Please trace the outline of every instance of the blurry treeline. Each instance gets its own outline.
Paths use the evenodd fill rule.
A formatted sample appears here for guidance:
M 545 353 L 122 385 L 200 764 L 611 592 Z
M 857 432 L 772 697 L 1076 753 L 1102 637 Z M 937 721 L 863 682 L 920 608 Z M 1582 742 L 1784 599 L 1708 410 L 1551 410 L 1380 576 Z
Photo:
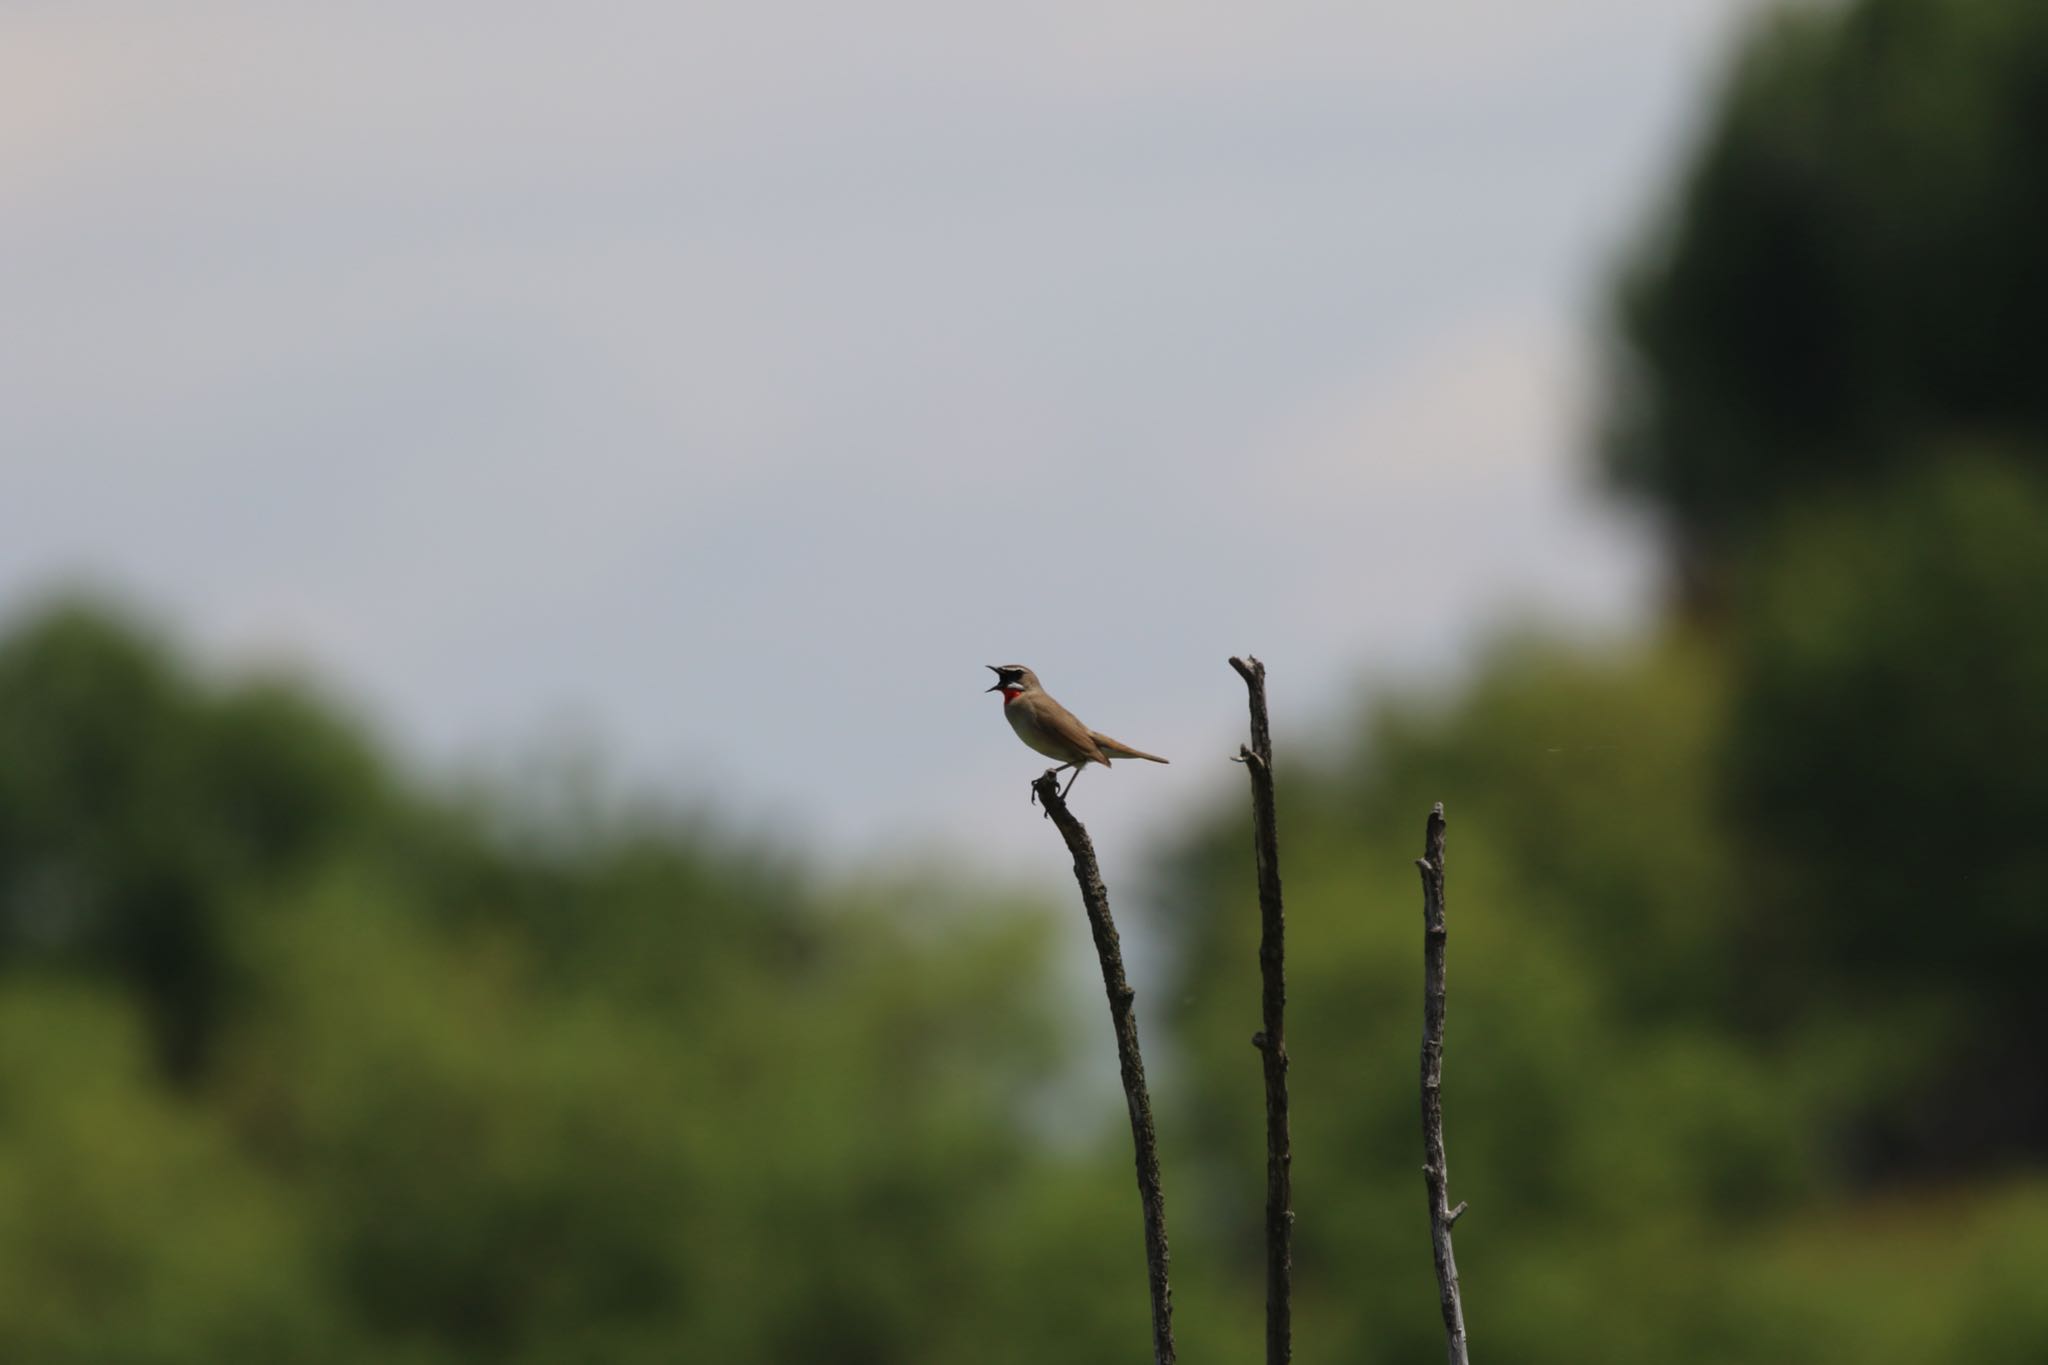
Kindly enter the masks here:
M 726 847 L 686 818 L 577 800 L 437 802 L 408 787 L 344 720 L 303 692 L 277 683 L 205 686 L 136 626 L 93 608 L 59 605 L 15 627 L 0 649 L 0 1359 L 8 1362 L 885 1360 L 1057 1358 L 1062 1337 L 1028 1308 L 1057 1297 L 1085 1307 L 1118 1193 L 1093 1164 L 1046 1149 L 1028 1107 L 1062 1058 L 1044 967 L 1047 921 L 942 882 L 823 890 L 769 855 Z M 1001 1352 L 981 1340 L 998 1321 L 1011 1331 Z
M 1448 1145 L 1474 1351 L 1513 1360 L 2031 1362 L 2048 1358 L 2048 995 L 2048 331 L 2048 8 L 2033 0 L 1870 0 L 1769 19 L 1735 62 L 1670 204 L 1619 288 L 1606 469 L 1668 527 L 1674 595 L 1656 638 L 1613 650 L 1531 638 L 1502 643 L 1462 695 L 1412 695 L 1290 754 L 1284 663 L 1275 663 L 1291 958 L 1299 1360 L 1432 1360 L 1440 1350 L 1418 1162 L 1419 892 L 1412 866 L 1430 800 L 1452 812 Z M 1098 1000 L 1062 990 L 1052 941 L 1080 920 L 942 876 L 833 886 L 679 815 L 615 804 L 430 794 L 304 688 L 199 678 L 149 632 L 93 606 L 59 604 L 16 620 L 0 646 L 0 1360 L 32 1362 L 441 1361 L 1114 1362 L 1144 1357 L 1144 1294 L 1136 1206 L 1113 1087 L 1085 1088 L 1100 1123 L 1045 1121 L 1107 1039 Z M 1260 1321 L 1256 926 L 1245 809 L 1234 802 L 1162 854 L 1168 980 L 1137 982 L 1162 1123 L 1184 1359 L 1255 1359 Z

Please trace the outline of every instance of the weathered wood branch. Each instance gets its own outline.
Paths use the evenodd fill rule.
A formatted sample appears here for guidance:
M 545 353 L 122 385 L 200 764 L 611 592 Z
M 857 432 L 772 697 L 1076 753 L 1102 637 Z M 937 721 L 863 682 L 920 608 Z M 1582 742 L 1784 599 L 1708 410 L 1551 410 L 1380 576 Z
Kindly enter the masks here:
M 1450 1365 L 1468 1365 L 1467 1341 L 1459 1280 L 1452 1245 L 1452 1225 L 1467 1211 L 1464 1202 L 1453 1209 L 1449 1206 L 1441 1095 L 1445 1006 L 1445 817 L 1441 802 L 1435 804 L 1426 825 L 1425 857 L 1417 860 L 1424 892 L 1424 1021 L 1421 1054 L 1421 1102 L 1425 1157 L 1424 1171 L 1430 1216 L 1432 1249 Z
M 1100 961 L 1113 1026 L 1132 1133 L 1149 1280 L 1155 1365 L 1174 1365 L 1176 1354 L 1171 1322 L 1170 1259 L 1157 1143 L 1132 1005 L 1135 994 L 1125 976 L 1119 941 L 1091 839 L 1060 796 L 1056 776 L 1050 771 L 1032 783 L 1038 802 L 1059 830 L 1073 858 L 1074 872 Z
M 1265 1223 L 1267 1263 L 1266 1359 L 1269 1365 L 1287 1365 L 1291 1358 L 1291 1238 L 1294 1216 L 1291 1206 L 1291 1150 L 1289 1125 L 1288 1056 L 1285 1045 L 1284 913 L 1279 865 L 1272 748 L 1265 692 L 1265 667 L 1255 656 L 1228 660 L 1246 683 L 1249 696 L 1251 744 L 1240 748 L 1239 760 L 1246 765 L 1252 793 L 1254 845 L 1261 919 L 1262 1031 L 1252 1040 L 1262 1055 L 1265 1091 L 1267 1152 L 1267 1193 Z

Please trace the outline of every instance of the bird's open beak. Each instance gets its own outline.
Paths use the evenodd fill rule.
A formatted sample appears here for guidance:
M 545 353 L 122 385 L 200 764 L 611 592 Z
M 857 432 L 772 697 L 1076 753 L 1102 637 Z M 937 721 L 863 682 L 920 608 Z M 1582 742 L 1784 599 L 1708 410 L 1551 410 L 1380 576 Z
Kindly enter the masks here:
M 998 675 L 998 681 L 985 691 L 996 691 L 1001 689 L 1002 685 L 1000 670 L 995 666 L 985 666 Z

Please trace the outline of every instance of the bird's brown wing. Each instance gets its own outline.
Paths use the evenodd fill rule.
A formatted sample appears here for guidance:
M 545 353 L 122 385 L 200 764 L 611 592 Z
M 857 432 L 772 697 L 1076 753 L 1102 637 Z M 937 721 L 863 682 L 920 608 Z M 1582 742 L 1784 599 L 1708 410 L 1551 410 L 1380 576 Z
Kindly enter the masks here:
M 1097 737 L 1071 713 L 1049 696 L 1043 696 L 1038 711 L 1038 718 L 1043 726 L 1090 761 L 1108 766 L 1106 757 L 1098 746 Z
M 1098 732 L 1091 732 L 1090 737 L 1098 748 L 1108 755 L 1115 757 L 1140 759 L 1167 765 L 1168 760 L 1133 748 Z

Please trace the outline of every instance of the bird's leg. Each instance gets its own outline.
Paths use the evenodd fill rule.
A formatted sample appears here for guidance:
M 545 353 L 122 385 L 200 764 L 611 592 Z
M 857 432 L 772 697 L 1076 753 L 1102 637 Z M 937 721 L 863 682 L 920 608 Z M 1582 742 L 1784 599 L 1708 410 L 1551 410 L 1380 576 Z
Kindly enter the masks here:
M 1053 776 L 1075 765 L 1067 764 L 1048 769 L 1040 778 Z M 1035 805 L 1038 801 L 1036 790 L 1036 781 L 1031 786 L 1031 802 Z M 1046 818 L 1050 818 L 1049 811 L 1043 813 Z M 1073 782 L 1070 778 L 1068 785 L 1070 788 Z M 1064 797 L 1064 791 L 1059 794 Z M 1078 767 L 1075 771 L 1078 775 Z
M 1069 779 L 1065 788 L 1061 790 L 1060 796 L 1064 800 L 1066 794 L 1078 778 L 1084 764 L 1077 763 L 1069 765 L 1073 770 L 1073 774 Z

